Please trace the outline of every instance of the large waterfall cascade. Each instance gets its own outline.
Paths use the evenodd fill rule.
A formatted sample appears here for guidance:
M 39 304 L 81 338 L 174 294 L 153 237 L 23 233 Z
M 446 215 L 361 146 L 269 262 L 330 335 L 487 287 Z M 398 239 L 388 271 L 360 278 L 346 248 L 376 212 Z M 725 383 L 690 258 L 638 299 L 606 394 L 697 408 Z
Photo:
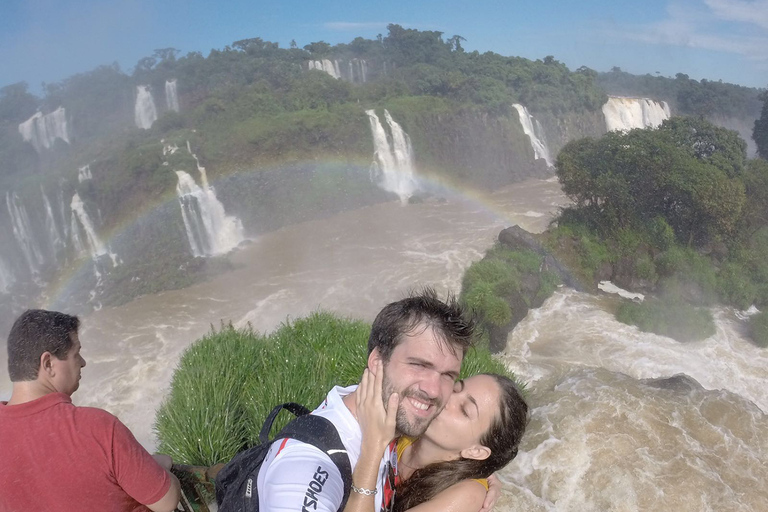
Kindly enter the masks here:
M 30 271 L 33 275 L 37 275 L 41 267 L 45 261 L 43 254 L 34 236 L 28 214 L 25 207 L 16 193 L 6 192 L 6 201 L 13 228 L 13 234 L 28 266 Z
M 517 110 L 524 133 L 528 136 L 534 152 L 535 159 L 544 159 L 549 167 L 553 167 L 553 164 L 550 152 L 547 146 L 543 128 L 539 122 L 528 112 L 527 108 L 520 104 L 511 105 Z
M 367 82 L 367 75 L 368 73 L 367 62 L 363 59 L 354 58 L 347 61 L 346 69 L 343 72 L 344 67 L 339 60 L 331 60 L 327 59 L 319 60 L 312 60 L 308 61 L 308 70 L 314 69 L 322 71 L 337 79 L 341 79 L 356 83 L 363 83 Z
M 602 108 L 606 124 L 606 130 L 611 131 L 627 131 L 637 128 L 656 128 L 665 120 L 670 118 L 671 114 L 668 104 L 664 101 L 658 101 L 646 98 L 635 98 L 611 96 Z
M 165 84 L 165 91 L 167 110 L 172 111 L 179 112 L 180 110 L 177 91 L 177 83 L 176 78 L 172 80 L 167 80 Z
M 157 118 L 157 113 L 155 105 L 149 86 L 141 85 L 137 87 L 137 94 L 135 106 L 135 122 L 137 127 L 141 129 L 149 129 L 156 120 Z
M 73 243 L 80 254 L 87 250 L 93 259 L 98 260 L 100 256 L 109 255 L 112 261 L 113 266 L 118 266 L 118 259 L 116 254 L 110 252 L 107 246 L 101 241 L 96 232 L 92 221 L 79 194 L 75 193 L 71 201 L 72 221 L 72 233 Z M 85 236 L 85 245 L 80 235 L 80 226 Z
M 51 148 L 57 138 L 70 143 L 65 109 L 61 107 L 48 114 L 44 115 L 39 111 L 26 121 L 18 125 L 18 131 L 22 136 L 24 141 L 30 142 L 38 153 L 45 149 Z
M 197 163 L 201 186 L 197 184 L 190 174 L 182 170 L 175 170 L 178 178 L 177 194 L 181 208 L 184 225 L 192 253 L 196 257 L 202 257 L 226 254 L 239 245 L 244 239 L 244 232 L 241 220 L 235 216 L 227 215 L 223 205 L 216 196 L 215 190 L 208 182 L 206 171 L 192 151 L 187 140 L 187 150 Z M 179 150 L 177 146 L 165 145 L 163 151 L 164 155 L 172 154 Z
M 375 150 L 371 169 L 373 178 L 378 178 L 380 186 L 385 190 L 397 194 L 402 203 L 406 203 L 417 188 L 414 176 L 414 160 L 410 137 L 392 117 L 388 111 L 384 109 L 384 116 L 391 136 L 388 135 L 374 110 L 365 110 L 370 122 Z

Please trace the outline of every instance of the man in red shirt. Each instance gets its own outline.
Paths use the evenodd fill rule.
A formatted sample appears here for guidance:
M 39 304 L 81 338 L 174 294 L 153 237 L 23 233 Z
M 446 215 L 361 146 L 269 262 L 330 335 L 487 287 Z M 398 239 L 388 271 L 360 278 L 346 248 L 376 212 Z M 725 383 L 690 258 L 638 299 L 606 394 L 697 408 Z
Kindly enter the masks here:
M 82 368 L 87 364 L 80 354 L 81 345 L 78 338 L 79 318 L 61 313 L 41 310 L 28 310 L 16 320 L 8 337 L 8 369 L 14 387 L 9 402 L 0 402 L 0 512 L 19 512 L 42 511 L 80 512 L 85 510 L 122 512 L 137 511 L 169 512 L 176 509 L 180 493 L 179 481 L 169 471 L 171 463 L 170 456 L 150 455 L 116 417 L 101 409 L 73 406 L 71 396 L 78 388 Z

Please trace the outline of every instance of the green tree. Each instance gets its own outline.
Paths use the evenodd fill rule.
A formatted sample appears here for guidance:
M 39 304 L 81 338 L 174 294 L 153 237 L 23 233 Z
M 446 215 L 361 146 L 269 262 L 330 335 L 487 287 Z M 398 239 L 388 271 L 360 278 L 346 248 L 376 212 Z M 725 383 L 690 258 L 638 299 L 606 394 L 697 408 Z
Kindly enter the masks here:
M 28 84 L 25 82 L 20 82 L 0 88 L 0 123 L 7 122 L 15 124 L 24 121 L 34 114 L 39 102 L 38 98 L 28 92 Z
M 757 151 L 759 156 L 765 159 L 768 159 L 768 91 L 764 91 L 759 98 L 763 101 L 763 105 L 760 118 L 755 121 L 753 132 L 753 138 L 757 146 Z

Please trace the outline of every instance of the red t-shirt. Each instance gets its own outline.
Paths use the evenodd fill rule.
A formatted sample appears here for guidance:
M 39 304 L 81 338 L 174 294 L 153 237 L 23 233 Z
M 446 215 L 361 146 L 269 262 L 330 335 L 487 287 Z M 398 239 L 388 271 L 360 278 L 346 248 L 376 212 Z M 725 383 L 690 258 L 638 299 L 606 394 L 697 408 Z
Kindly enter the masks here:
M 141 504 L 152 504 L 164 497 L 171 485 L 170 476 L 135 439 L 131 432 L 114 416 L 100 409 L 74 406 L 69 396 L 62 393 L 52 393 L 31 402 L 10 406 L 0 401 L 0 512 L 71 512 L 94 511 L 102 512 L 149 511 Z

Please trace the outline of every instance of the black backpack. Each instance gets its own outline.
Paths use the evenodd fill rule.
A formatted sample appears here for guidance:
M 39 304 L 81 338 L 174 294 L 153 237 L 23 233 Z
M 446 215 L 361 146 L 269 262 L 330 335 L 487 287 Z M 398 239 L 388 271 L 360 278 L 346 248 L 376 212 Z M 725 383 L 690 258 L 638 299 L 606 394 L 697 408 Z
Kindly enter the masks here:
M 348 499 L 352 483 L 352 471 L 350 461 L 345 448 L 334 425 L 326 418 L 310 414 L 308 409 L 296 403 L 284 403 L 274 408 L 267 417 L 259 434 L 260 444 L 240 452 L 220 470 L 215 480 L 215 493 L 219 512 L 259 512 L 259 503 L 257 485 L 258 474 L 264 459 L 273 441 L 268 440 L 274 420 L 282 409 L 286 409 L 298 416 L 282 429 L 275 439 L 290 438 L 312 445 L 327 453 L 340 471 L 344 485 L 344 493 L 341 505 L 338 510 L 342 511 Z

